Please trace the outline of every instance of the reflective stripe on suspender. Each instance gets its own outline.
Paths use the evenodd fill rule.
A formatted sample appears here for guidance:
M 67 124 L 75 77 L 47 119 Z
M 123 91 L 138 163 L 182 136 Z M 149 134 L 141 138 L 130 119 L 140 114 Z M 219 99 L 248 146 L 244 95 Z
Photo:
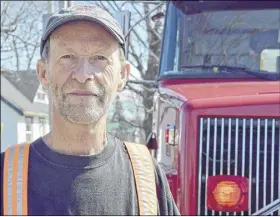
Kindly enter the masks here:
M 3 215 L 28 215 L 27 207 L 28 209 L 27 200 L 28 164 L 29 158 L 29 150 L 30 144 L 20 144 L 10 147 L 5 151 L 4 159 L 3 180 Z
M 138 199 L 139 215 L 157 215 L 157 196 L 156 192 L 155 173 L 154 166 L 151 155 L 146 146 L 125 142 L 132 164 L 136 184 L 136 188 Z

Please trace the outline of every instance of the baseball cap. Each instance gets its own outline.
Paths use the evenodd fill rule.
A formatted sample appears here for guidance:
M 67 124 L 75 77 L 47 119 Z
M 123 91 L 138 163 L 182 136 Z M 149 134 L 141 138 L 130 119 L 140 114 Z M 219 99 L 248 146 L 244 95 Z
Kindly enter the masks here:
M 46 26 L 43 32 L 43 35 L 41 39 L 40 50 L 40 54 L 42 57 L 43 48 L 51 33 L 57 28 L 71 21 L 90 21 L 99 24 L 111 33 L 117 40 L 125 52 L 125 38 L 123 34 L 122 29 L 117 20 L 110 15 L 107 11 L 99 7 L 93 5 L 89 6 L 74 5 L 70 7 L 61 9 L 58 13 L 54 14 L 50 17 Z

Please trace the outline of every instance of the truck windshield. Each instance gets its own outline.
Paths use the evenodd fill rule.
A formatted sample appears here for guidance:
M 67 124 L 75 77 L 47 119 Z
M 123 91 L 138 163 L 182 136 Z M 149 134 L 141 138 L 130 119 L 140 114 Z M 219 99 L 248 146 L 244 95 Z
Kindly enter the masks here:
M 162 52 L 162 59 L 160 71 L 161 75 L 170 75 L 179 74 L 192 77 L 196 75 L 206 77 L 215 74 L 216 77 L 255 77 L 266 78 L 265 74 L 268 74 L 267 79 L 279 79 L 280 71 L 280 12 L 279 8 L 266 8 L 265 4 L 259 8 L 241 7 L 229 7 L 225 5 L 221 8 L 220 4 L 225 4 L 228 2 L 217 2 L 210 4 L 199 2 L 180 1 L 180 4 L 170 3 L 167 12 L 163 45 Z M 221 70 L 216 71 L 219 66 L 229 70 L 223 70 L 229 76 L 221 75 Z M 258 72 L 262 76 L 257 76 Z M 237 70 L 233 70 L 235 66 Z

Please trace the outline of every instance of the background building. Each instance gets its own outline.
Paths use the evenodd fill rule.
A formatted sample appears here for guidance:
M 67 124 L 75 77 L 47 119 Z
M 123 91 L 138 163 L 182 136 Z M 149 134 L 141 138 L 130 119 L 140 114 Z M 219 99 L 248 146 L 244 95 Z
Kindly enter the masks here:
M 1 151 L 4 151 L 8 146 L 28 141 L 32 141 L 49 132 L 48 113 L 48 100 L 47 95 L 42 88 L 37 78 L 35 70 L 25 71 L 19 71 L 15 72 L 4 69 L 1 69 Z

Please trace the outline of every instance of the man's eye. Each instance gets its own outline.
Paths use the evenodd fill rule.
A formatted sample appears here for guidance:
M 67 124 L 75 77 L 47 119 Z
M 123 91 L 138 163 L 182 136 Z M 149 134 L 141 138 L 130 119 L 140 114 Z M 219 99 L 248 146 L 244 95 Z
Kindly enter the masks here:
M 65 55 L 60 58 L 62 59 L 73 59 L 73 60 L 77 58 L 73 55 Z
M 92 58 L 92 59 L 96 61 L 97 60 L 103 60 L 101 61 L 106 60 L 107 60 L 107 58 L 103 56 L 96 56 Z

